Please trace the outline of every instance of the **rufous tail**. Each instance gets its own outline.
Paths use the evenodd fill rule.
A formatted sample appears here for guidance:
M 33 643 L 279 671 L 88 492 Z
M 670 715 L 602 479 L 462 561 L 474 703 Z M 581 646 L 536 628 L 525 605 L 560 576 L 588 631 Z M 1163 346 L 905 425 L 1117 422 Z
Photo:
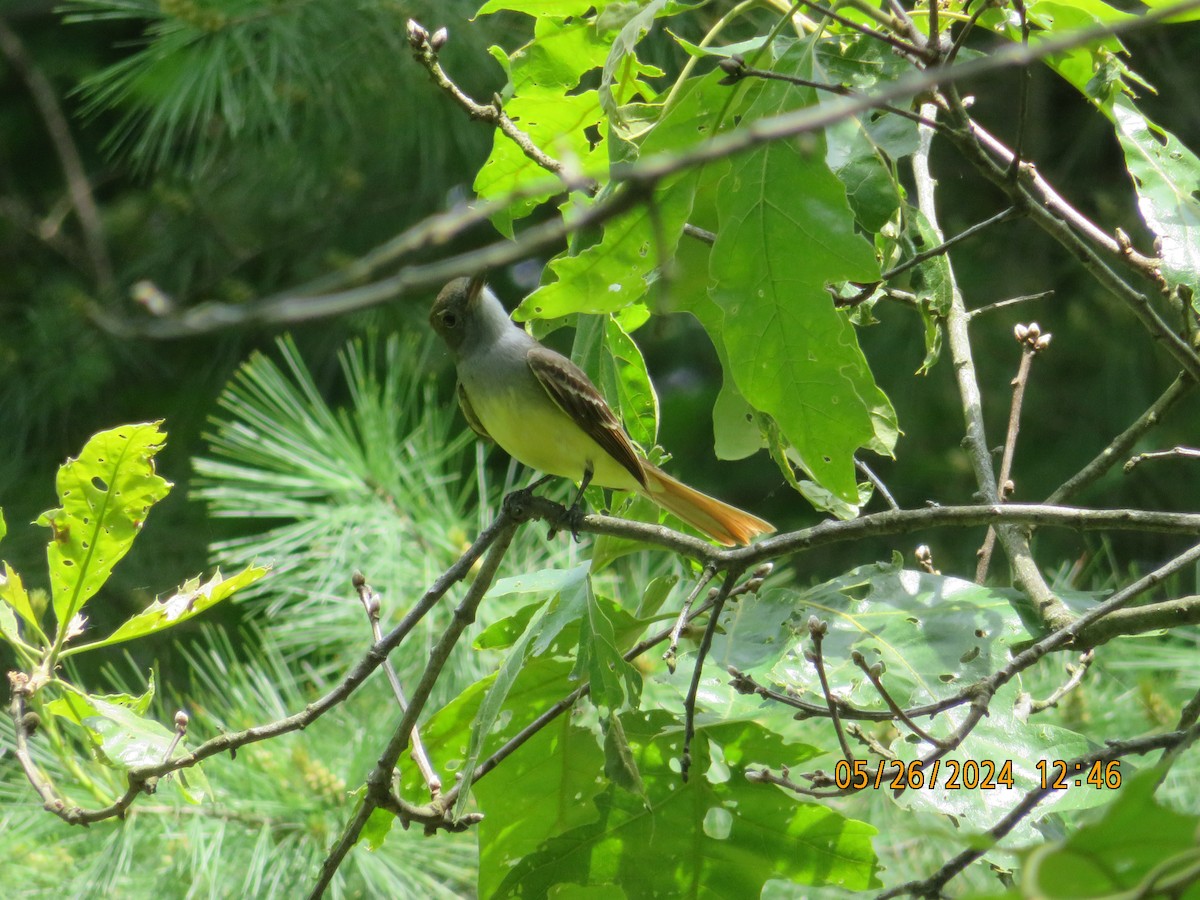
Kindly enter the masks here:
M 643 462 L 647 485 L 646 496 L 677 517 L 725 546 L 746 545 L 757 535 L 773 533 L 776 529 L 766 521 L 687 486 L 656 467 Z

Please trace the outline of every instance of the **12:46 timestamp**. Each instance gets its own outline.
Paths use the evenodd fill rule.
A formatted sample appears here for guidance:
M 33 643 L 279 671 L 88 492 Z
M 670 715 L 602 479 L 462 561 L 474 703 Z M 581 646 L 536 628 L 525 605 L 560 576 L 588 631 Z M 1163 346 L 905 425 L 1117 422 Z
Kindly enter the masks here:
M 1097 788 L 1115 789 L 1121 787 L 1122 779 L 1120 768 L 1120 760 L 1094 762 L 1089 766 L 1085 764 L 1073 764 L 1063 760 L 1040 760 L 1035 764 L 1039 772 L 1041 789 L 1064 790 L 1071 786 L 1079 787 L 1087 785 Z

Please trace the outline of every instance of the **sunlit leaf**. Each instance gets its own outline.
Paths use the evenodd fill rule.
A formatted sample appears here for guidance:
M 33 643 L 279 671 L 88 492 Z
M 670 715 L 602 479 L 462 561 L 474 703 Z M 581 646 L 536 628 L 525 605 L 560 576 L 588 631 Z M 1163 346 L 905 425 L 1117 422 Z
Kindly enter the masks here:
M 181 623 L 201 613 L 265 576 L 270 569 L 266 567 L 249 567 L 236 575 L 224 579 L 218 569 L 208 581 L 202 583 L 198 577 L 189 580 L 167 598 L 156 600 L 142 612 L 129 619 L 103 640 L 68 649 L 63 656 L 123 642 L 156 633 Z
M 1138 193 L 1140 212 L 1147 225 L 1158 238 L 1163 272 L 1169 285 L 1183 287 L 1195 308 L 1200 310 L 1200 159 L 1173 135 L 1148 120 L 1128 100 L 1121 98 L 1113 104 L 1114 119 L 1126 162 Z
M 712 297 L 725 313 L 723 339 L 737 390 L 752 406 L 772 416 L 811 478 L 849 503 L 858 500 L 853 455 L 861 446 L 889 451 L 895 440 L 895 416 L 885 396 L 875 384 L 848 319 L 834 308 L 825 286 L 833 282 L 878 280 L 879 270 L 871 246 L 857 233 L 844 188 L 824 163 L 824 140 L 816 134 L 763 146 L 736 158 L 716 200 L 722 223 L 711 255 Z M 748 119 L 775 115 L 811 102 L 811 92 L 770 82 L 747 114 Z M 780 60 L 779 69 L 811 74 L 805 44 L 797 44 Z
M 102 587 L 117 562 L 128 552 L 152 505 L 166 496 L 172 485 L 156 473 L 152 457 L 164 446 L 166 436 L 157 423 L 124 426 L 97 434 L 88 441 L 78 458 L 69 459 L 59 470 L 55 484 L 62 507 L 42 513 L 37 523 L 52 529 L 53 534 L 47 550 L 54 610 L 60 631 Z

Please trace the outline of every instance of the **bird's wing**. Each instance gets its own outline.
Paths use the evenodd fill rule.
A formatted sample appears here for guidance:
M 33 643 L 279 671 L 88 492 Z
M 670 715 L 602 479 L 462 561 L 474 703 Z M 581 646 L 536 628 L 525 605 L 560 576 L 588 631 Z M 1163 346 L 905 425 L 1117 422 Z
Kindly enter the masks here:
M 639 484 L 646 487 L 646 477 L 642 463 L 623 427 L 604 399 L 581 369 L 561 354 L 541 346 L 529 349 L 527 358 L 531 370 L 554 402 L 590 437 L 635 477 Z
M 489 441 L 493 440 L 476 415 L 465 390 L 460 381 L 457 386 L 457 393 L 459 405 L 470 428 L 479 436 Z

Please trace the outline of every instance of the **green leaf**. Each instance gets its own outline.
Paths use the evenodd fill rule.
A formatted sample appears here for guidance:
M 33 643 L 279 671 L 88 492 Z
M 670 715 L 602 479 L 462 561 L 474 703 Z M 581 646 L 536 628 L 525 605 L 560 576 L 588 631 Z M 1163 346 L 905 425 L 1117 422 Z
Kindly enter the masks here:
M 926 354 L 916 374 L 927 374 L 940 356 L 942 340 L 942 327 L 953 301 L 953 278 L 948 257 L 944 253 L 932 257 L 917 265 L 910 274 L 910 286 L 918 301 L 918 307 L 925 327 L 924 331 Z M 913 256 L 938 246 L 941 242 L 925 215 L 916 207 L 908 207 L 905 218 L 909 225 L 906 235 L 909 251 Z
M 1164 21 L 1168 23 L 1179 23 L 1193 21 L 1200 21 L 1200 10 L 1193 9 L 1168 18 Z M 1144 4 L 1152 10 L 1167 7 L 1179 5 L 1179 0 L 1143 0 Z
M 604 732 L 605 775 L 612 783 L 645 799 L 645 786 L 643 782 L 627 736 L 620 718 L 616 713 L 611 712 L 603 722 Z
M 115 564 L 128 552 L 152 505 L 165 497 L 173 485 L 156 474 L 153 459 L 167 439 L 158 422 L 123 426 L 93 436 L 76 459 L 69 459 L 59 470 L 56 481 L 61 507 L 41 514 L 37 523 L 51 528 L 54 534 L 47 551 L 54 609 L 60 635 L 70 621 L 107 580 Z
M 1011 604 L 1012 593 L 957 579 L 903 569 L 898 563 L 866 565 L 809 590 L 769 589 L 742 601 L 712 645 L 714 664 L 735 666 L 765 683 L 782 686 L 815 703 L 825 703 L 817 676 L 804 651 L 812 646 L 806 621 L 813 615 L 830 623 L 823 642 L 826 671 L 835 695 L 865 709 L 887 708 L 851 657 L 852 651 L 862 652 L 868 664 L 884 664 L 883 683 L 902 708 L 938 700 L 1003 666 L 1013 645 L 1032 637 Z
M 70 648 L 62 653 L 62 657 L 119 643 L 157 633 L 186 621 L 226 599 L 243 588 L 258 581 L 268 573 L 270 567 L 249 567 L 234 576 L 224 579 L 218 569 L 208 581 L 201 583 L 199 576 L 182 584 L 178 591 L 165 599 L 153 601 L 146 609 L 129 619 L 103 640 Z
M 605 785 L 600 775 L 606 762 L 593 733 L 572 723 L 570 715 L 565 715 L 535 735 L 474 787 L 474 794 L 485 817 L 479 826 L 480 857 L 478 891 L 479 897 L 506 896 L 500 887 L 510 868 L 551 839 L 595 821 L 599 813 L 592 800 Z
M 601 142 L 594 147 L 586 130 L 600 127 L 603 117 L 596 90 L 574 91 L 584 74 L 600 66 L 608 53 L 608 43 L 600 39 L 589 21 L 578 17 L 565 22 L 548 16 L 536 19 L 534 39 L 508 56 L 512 95 L 505 104 L 505 111 L 536 146 L 584 172 L 600 174 L 607 170 L 607 155 Z M 514 202 L 492 221 L 505 235 L 512 236 L 512 220 L 526 216 L 540 204 L 561 191 L 561 183 L 525 155 L 516 143 L 497 129 L 491 153 L 475 177 L 474 188 L 480 199 L 504 197 L 514 192 L 544 186 L 544 190 Z
M 0 509 L 0 541 L 6 536 L 7 532 L 7 527 L 3 513 L 3 509 Z
M 799 803 L 770 786 L 754 784 L 743 776 L 751 762 L 778 766 L 791 759 L 791 745 L 754 723 L 734 723 L 713 728 L 700 727 L 693 745 L 691 777 L 682 785 L 672 764 L 682 750 L 682 731 L 666 713 L 626 713 L 621 717 L 631 754 L 644 783 L 644 793 L 636 794 L 611 786 L 594 800 L 600 816 L 548 840 L 522 858 L 513 852 L 498 858 L 508 865 L 495 892 L 499 895 L 547 896 L 565 885 L 623 890 L 629 897 L 758 897 L 767 879 L 780 878 L 811 885 L 836 885 L 852 891 L 878 886 L 871 840 L 876 829 L 817 804 Z M 539 761 L 543 771 L 553 772 L 566 762 L 554 754 Z
M 862 446 L 890 452 L 895 439 L 895 412 L 874 382 L 848 319 L 835 309 L 825 287 L 830 282 L 879 280 L 879 269 L 871 246 L 857 234 L 843 186 L 824 163 L 823 138 L 808 134 L 796 140 L 770 143 L 736 159 L 716 201 L 721 224 L 711 256 L 712 298 L 725 312 L 723 339 L 736 387 L 751 406 L 772 416 L 812 479 L 849 503 L 858 500 L 853 455 Z M 811 100 L 811 93 L 771 81 L 745 117 L 750 120 L 786 112 Z M 808 73 L 808 44 L 796 44 L 780 61 L 779 71 Z
M 579 598 L 582 592 L 589 592 L 587 579 L 577 577 L 580 571 L 586 574 L 586 565 L 569 571 L 575 578 L 566 582 L 555 601 L 545 603 L 540 611 L 535 614 L 519 640 L 513 646 L 484 696 L 473 724 L 466 759 L 458 775 L 464 783 L 469 785 L 487 739 L 492 733 L 510 691 L 520 675 L 527 656 L 538 652 L 537 647 L 546 648 L 567 624 L 579 618 Z M 460 794 L 453 812 L 455 818 L 461 817 L 467 809 L 471 792 L 464 790 Z M 552 610 L 556 610 L 558 615 L 551 615 Z
M 1194 871 L 1199 860 L 1196 840 L 1200 818 L 1182 814 L 1155 802 L 1155 792 L 1162 773 L 1152 768 L 1130 779 L 1097 821 L 1079 828 L 1067 840 L 1047 843 L 1031 851 L 1026 857 L 1020 885 L 1024 896 L 1061 900 L 1072 897 L 1129 896 L 1195 896 L 1195 877 L 1190 878 L 1191 887 L 1181 887 L 1182 893 L 1159 892 L 1172 877 Z
M 83 728 L 99 758 L 108 765 L 122 770 L 162 762 L 175 737 L 174 732 L 139 712 L 137 699 L 120 697 L 127 702 L 117 702 L 97 696 L 79 694 L 72 691 L 46 705 L 48 711 L 75 723 Z M 176 753 L 181 752 L 182 741 L 176 748 Z
M 1136 187 L 1141 215 L 1149 228 L 1159 239 L 1163 274 L 1171 287 L 1183 287 L 1194 308 L 1200 310 L 1200 159 L 1173 135 L 1148 120 L 1126 98 L 1118 98 L 1113 105 L 1114 120 L 1128 169 Z
M 654 578 L 645 588 L 635 614 L 638 618 L 647 619 L 656 615 L 680 579 L 679 575 L 674 574 Z
M 596 596 L 588 583 L 572 589 L 579 592 L 584 611 L 580 624 L 578 652 L 572 678 L 587 678 L 590 685 L 589 696 L 593 705 L 615 711 L 623 705 L 628 694 L 630 704 L 636 707 L 641 693 L 641 677 L 636 668 L 624 659 L 617 643 L 617 633 L 614 621 L 620 611 L 612 602 Z
M 20 575 L 5 561 L 3 573 L 0 577 L 0 598 L 7 606 L 15 610 L 33 631 L 39 642 L 44 645 L 49 643 L 40 626 L 39 618 L 33 607 Z M 15 635 L 15 628 L 11 633 Z
M 371 813 L 361 832 L 361 836 L 371 850 L 377 850 L 382 847 L 396 820 L 395 815 L 389 811 L 376 807 Z M 365 796 L 365 785 L 360 792 Z
M 622 105 L 638 93 L 651 100 L 653 91 L 638 81 L 638 74 L 655 74 L 655 70 L 642 64 L 636 57 L 636 46 L 651 28 L 656 18 L 679 11 L 683 6 L 673 0 L 650 0 L 645 6 L 629 3 L 612 4 L 597 19 L 597 28 L 604 26 L 617 32 L 612 41 L 612 46 L 604 65 L 599 89 L 600 103 L 613 127 L 620 128 L 623 123 Z
M 628 433 L 640 446 L 651 447 L 657 442 L 659 419 L 658 396 L 651 382 L 644 358 L 638 346 L 616 318 L 609 316 L 604 319 L 606 353 L 601 356 L 601 384 L 607 397 L 616 399 L 616 406 Z
M 559 17 L 582 16 L 591 7 L 602 6 L 603 4 L 590 3 L 579 0 L 489 0 L 476 12 L 475 18 L 501 11 L 509 11 L 523 13 L 533 17 Z
M 0 638 L 12 645 L 20 645 L 25 643 L 20 638 L 18 633 L 17 620 L 12 608 L 8 605 L 0 604 Z
M 986 715 L 958 747 L 944 755 L 936 772 L 925 766 L 926 787 L 905 791 L 894 799 L 902 808 L 939 812 L 953 817 L 967 833 L 981 833 L 989 829 L 1029 792 L 1040 787 L 1042 777 L 1037 763 L 1057 759 L 1067 759 L 1086 753 L 1094 747 L 1081 735 L 1066 728 L 1022 718 L 1014 712 L 1019 687 L 1013 683 L 993 697 Z M 1037 843 L 1044 839 L 1034 824 L 1047 815 L 1104 804 L 1109 798 L 1109 791 L 1088 786 L 1070 788 L 1052 793 L 1032 814 L 1021 821 L 1007 836 L 1005 845 Z M 906 734 L 892 743 L 890 748 L 898 760 L 908 763 L 933 753 L 934 747 Z M 944 734 L 961 725 L 969 707 L 963 706 L 921 724 L 935 734 Z M 990 770 L 998 774 L 1012 774 L 1013 788 L 998 783 L 988 790 L 978 786 Z M 946 786 L 956 774 L 958 787 Z M 928 781 L 936 776 L 937 784 L 930 788 Z

